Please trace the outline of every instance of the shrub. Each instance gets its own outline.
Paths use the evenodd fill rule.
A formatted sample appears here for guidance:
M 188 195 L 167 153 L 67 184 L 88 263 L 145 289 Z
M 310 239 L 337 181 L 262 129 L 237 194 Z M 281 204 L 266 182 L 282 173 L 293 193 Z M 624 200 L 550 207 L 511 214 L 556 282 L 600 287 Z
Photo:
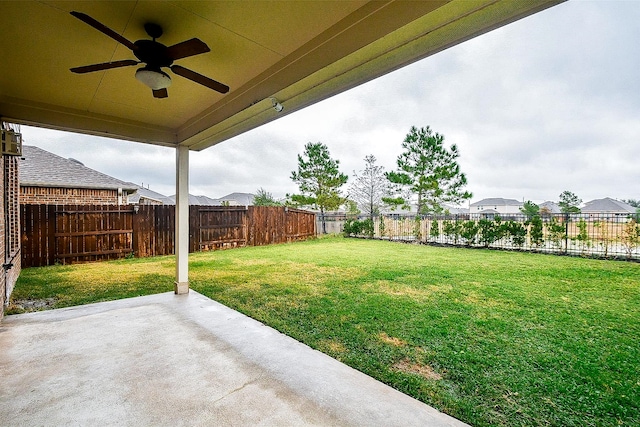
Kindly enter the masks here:
M 585 254 L 586 250 L 590 245 L 590 239 L 588 233 L 588 227 L 587 223 L 584 219 L 580 219 L 577 225 L 579 231 L 577 235 L 574 240 L 579 242 L 581 250 L 583 255 Z
M 414 234 L 416 240 L 421 241 L 422 239 L 422 220 L 420 215 L 416 215 L 415 220 L 414 218 L 413 232 L 413 236 Z
M 553 244 L 556 248 L 560 248 L 562 245 L 562 241 L 567 237 L 566 232 L 566 224 L 559 222 L 555 216 L 552 217 L 550 222 L 546 224 L 547 231 L 550 239 Z
M 537 215 L 524 223 L 528 226 L 530 226 L 529 233 L 532 245 L 539 246 L 544 242 L 543 235 L 543 224 L 541 219 L 539 215 Z
M 476 222 L 472 220 L 469 220 L 462 223 L 462 227 L 460 232 L 460 236 L 466 241 L 467 245 L 471 245 L 475 243 L 478 234 L 479 228 Z
M 504 229 L 502 226 L 500 217 L 496 215 L 495 220 L 484 219 L 480 219 L 477 224 L 479 235 L 479 240 L 485 247 L 489 247 L 490 245 L 504 237 Z
M 348 218 L 345 223 L 343 227 L 343 232 L 345 237 L 348 237 L 353 235 L 357 235 L 360 231 L 360 225 L 358 220 L 353 218 Z
M 374 233 L 374 224 L 372 219 L 368 218 L 361 221 L 361 233 L 368 236 L 369 237 L 373 237 Z
M 437 219 L 433 219 L 431 223 L 429 234 L 432 239 L 436 241 L 440 234 L 439 226 L 439 222 Z
M 607 258 L 609 250 L 612 246 L 615 240 L 613 235 L 612 237 L 611 229 L 607 221 L 597 221 L 593 223 L 594 228 L 598 230 L 598 236 L 597 240 L 599 244 L 603 250 L 605 258 L 606 256 Z
M 344 237 L 365 235 L 369 237 L 373 237 L 374 233 L 374 227 L 373 220 L 369 218 L 363 220 L 359 220 L 352 218 L 346 219 L 343 229 Z
M 509 221 L 503 224 L 503 228 L 506 234 L 510 237 L 512 244 L 518 247 L 522 247 L 526 241 L 526 237 L 527 231 L 525 227 L 522 223 L 514 221 Z
M 631 259 L 632 254 L 635 249 L 640 245 L 640 225 L 635 219 L 631 219 L 630 221 L 626 223 L 621 236 L 622 244 L 629 259 Z
M 454 240 L 454 244 L 458 243 L 462 229 L 462 223 L 456 221 L 446 220 L 443 223 L 443 233 L 449 238 Z

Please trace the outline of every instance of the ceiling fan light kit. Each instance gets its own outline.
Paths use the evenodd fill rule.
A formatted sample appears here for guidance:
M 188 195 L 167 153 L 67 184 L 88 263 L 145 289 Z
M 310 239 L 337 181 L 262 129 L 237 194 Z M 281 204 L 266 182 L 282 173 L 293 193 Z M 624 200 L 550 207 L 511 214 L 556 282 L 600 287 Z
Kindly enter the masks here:
M 136 79 L 144 84 L 153 90 L 158 90 L 168 88 L 171 84 L 171 79 L 169 75 L 159 69 L 152 69 L 147 66 L 142 68 L 138 69 L 135 74 Z
M 210 52 L 209 47 L 199 39 L 194 38 L 168 47 L 156 41 L 162 34 L 162 29 L 158 24 L 148 23 L 143 26 L 152 40 L 139 40 L 133 43 L 114 31 L 105 26 L 93 18 L 81 12 L 74 11 L 70 14 L 130 49 L 139 61 L 131 60 L 124 60 L 72 68 L 70 71 L 80 74 L 140 64 L 144 62 L 145 66 L 137 70 L 135 74 L 136 79 L 152 89 L 153 97 L 158 98 L 165 98 L 169 95 L 166 89 L 171 85 L 171 77 L 160 68 L 164 67 L 169 68 L 176 74 L 204 86 L 223 94 L 229 91 L 228 86 L 181 66 L 172 64 L 176 60 L 208 52 Z

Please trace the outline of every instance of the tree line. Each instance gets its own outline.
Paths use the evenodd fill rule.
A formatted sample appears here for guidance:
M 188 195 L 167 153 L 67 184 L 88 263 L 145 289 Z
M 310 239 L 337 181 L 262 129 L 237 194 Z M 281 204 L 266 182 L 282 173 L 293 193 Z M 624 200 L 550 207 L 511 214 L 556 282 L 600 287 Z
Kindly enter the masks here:
M 303 153 L 299 154 L 297 171 L 292 171 L 290 178 L 298 185 L 299 193 L 287 194 L 284 202 L 277 202 L 270 193 L 260 187 L 254 199 L 254 205 L 270 206 L 283 204 L 295 207 L 309 207 L 320 212 L 323 233 L 326 233 L 325 213 L 346 205 L 348 213 L 365 215 L 372 221 L 380 212 L 383 207 L 409 209 L 412 201 L 417 201 L 417 214 L 423 215 L 444 213 L 446 204 L 458 205 L 472 197 L 472 193 L 466 190 L 467 180 L 458 163 L 459 151 L 455 144 L 447 147 L 444 142 L 444 136 L 434 131 L 428 126 L 420 128 L 413 126 L 402 142 L 402 151 L 396 160 L 396 170 L 386 172 L 383 166 L 377 165 L 376 156 L 368 155 L 364 158 L 365 168 L 356 173 L 346 195 L 342 194 L 342 187 L 348 182 L 348 176 L 340 171 L 340 161 L 331 157 L 327 144 L 319 142 L 306 144 Z M 579 206 L 583 201 L 570 191 L 562 191 L 558 205 L 563 213 L 575 213 L 580 211 Z M 528 216 L 535 217 L 543 213 L 535 203 L 528 200 L 520 210 Z M 629 200 L 630 204 L 637 205 L 639 201 Z
M 393 207 L 408 207 L 412 198 L 417 197 L 418 213 L 442 213 L 444 203 L 459 203 L 472 197 L 471 193 L 464 190 L 467 180 L 457 161 L 460 154 L 455 144 L 447 148 L 444 143 L 444 136 L 434 131 L 429 127 L 417 128 L 413 125 L 402 143 L 403 152 L 397 158 L 395 171 L 385 172 L 383 167 L 376 164 L 376 157 L 371 155 L 365 156 L 365 169 L 356 174 L 346 196 L 340 190 L 347 182 L 348 176 L 339 170 L 340 161 L 332 158 L 326 145 L 319 142 L 306 144 L 303 153 L 298 155 L 298 170 L 291 173 L 291 179 L 299 186 L 299 193 L 287 195 L 287 202 L 297 206 L 309 206 L 320 211 L 323 231 L 327 232 L 324 217 L 325 212 L 338 209 L 342 205 L 346 204 L 352 213 L 362 213 L 372 218 L 380 213 L 382 205 Z

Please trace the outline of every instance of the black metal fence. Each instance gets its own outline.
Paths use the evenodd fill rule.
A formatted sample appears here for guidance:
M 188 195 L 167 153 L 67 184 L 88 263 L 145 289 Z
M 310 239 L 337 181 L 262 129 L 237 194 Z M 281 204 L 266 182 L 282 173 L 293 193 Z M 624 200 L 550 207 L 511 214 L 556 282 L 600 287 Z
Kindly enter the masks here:
M 505 216 L 481 217 L 471 214 L 451 216 L 423 216 L 415 215 L 388 215 L 375 217 L 372 225 L 370 219 L 363 218 L 346 220 L 344 230 L 346 235 L 419 243 L 493 248 L 511 250 L 520 250 L 592 257 L 640 260 L 640 215 L 592 214 L 551 214 L 533 217 L 518 214 Z

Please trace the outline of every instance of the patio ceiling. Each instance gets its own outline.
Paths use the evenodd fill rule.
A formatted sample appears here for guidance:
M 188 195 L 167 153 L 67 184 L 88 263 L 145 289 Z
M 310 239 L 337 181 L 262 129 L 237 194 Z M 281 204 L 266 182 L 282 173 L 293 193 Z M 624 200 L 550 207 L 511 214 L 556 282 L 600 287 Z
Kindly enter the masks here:
M 0 76 L 0 116 L 7 121 L 168 146 L 185 146 L 192 150 L 201 150 L 265 123 L 336 94 L 480 34 L 556 4 L 558 0 L 516 1 L 509 0 L 357 1 L 142 1 L 1 1 L 0 44 L 3 54 Z M 164 32 L 158 41 L 168 46 L 196 37 L 211 47 L 211 52 L 177 60 L 178 64 L 226 84 L 232 89 L 226 94 L 221 94 L 170 72 L 172 79 L 168 98 L 153 98 L 151 90 L 133 78 L 137 67 L 126 67 L 84 74 L 70 73 L 69 68 L 91 64 L 135 58 L 129 49 L 71 15 L 71 11 L 84 12 L 130 41 L 149 38 L 142 27 L 147 21 L 162 25 Z M 276 98 L 285 108 L 280 114 L 273 108 L 271 98 Z M 385 96 L 393 96 L 393 88 L 389 88 Z

